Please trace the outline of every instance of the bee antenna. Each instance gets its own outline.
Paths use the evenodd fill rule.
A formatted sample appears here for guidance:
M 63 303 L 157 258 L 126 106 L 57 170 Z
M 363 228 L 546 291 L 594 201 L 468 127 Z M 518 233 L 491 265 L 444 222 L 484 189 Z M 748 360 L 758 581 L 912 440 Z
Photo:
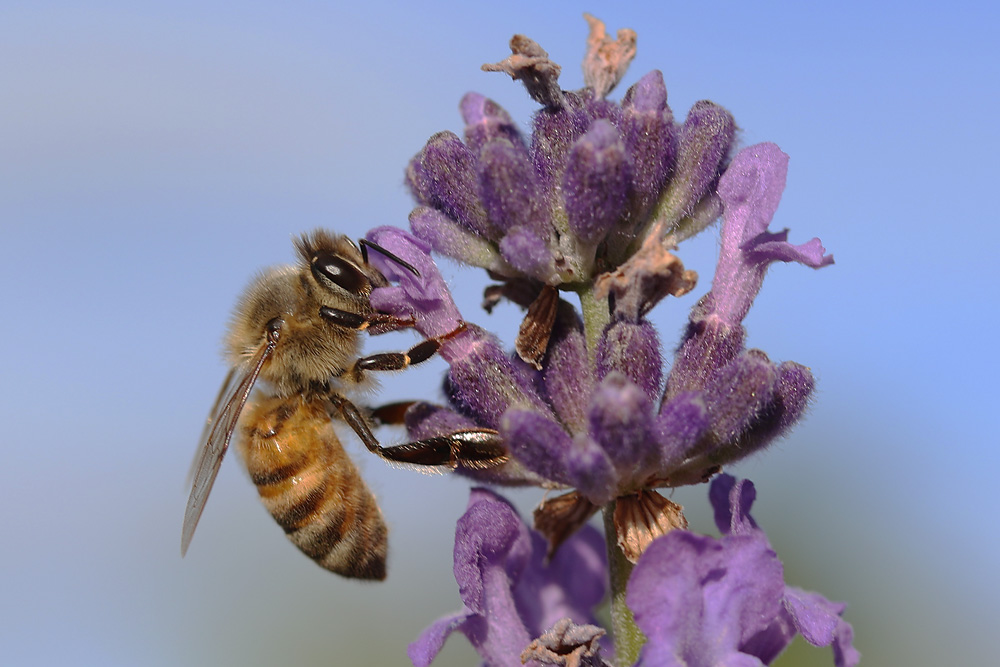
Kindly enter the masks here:
M 368 255 L 367 248 L 371 247 L 389 259 L 395 262 L 418 277 L 420 276 L 418 270 L 410 264 L 396 255 L 379 245 L 363 238 L 359 240 L 359 244 L 363 259 L 366 264 L 368 263 Z

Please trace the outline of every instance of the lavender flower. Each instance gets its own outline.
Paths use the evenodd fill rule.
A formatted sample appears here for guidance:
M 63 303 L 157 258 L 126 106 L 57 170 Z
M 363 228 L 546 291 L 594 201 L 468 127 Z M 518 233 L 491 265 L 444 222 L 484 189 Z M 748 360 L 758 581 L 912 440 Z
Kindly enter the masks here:
M 546 545 L 543 537 L 527 528 L 510 505 L 500 497 L 484 489 L 474 489 L 466 512 L 458 521 L 454 552 L 454 570 L 464 607 L 460 612 L 439 619 L 410 646 L 409 656 L 417 667 L 429 665 L 452 632 L 461 630 L 489 665 L 516 665 L 531 641 L 559 623 L 565 636 L 568 622 L 583 625 L 597 624 L 592 610 L 604 598 L 607 588 L 603 540 L 595 529 L 587 527 L 571 538 L 551 561 L 546 562 Z M 597 648 L 591 641 L 602 635 L 602 631 L 589 635 L 579 648 L 595 653 Z
M 659 666 L 770 664 L 798 633 L 815 646 L 832 646 L 836 667 L 854 667 L 860 659 L 852 644 L 852 628 L 840 617 L 846 605 L 831 602 L 817 595 L 784 584 L 783 568 L 766 537 L 748 512 L 756 496 L 752 482 L 722 475 L 713 480 L 710 496 L 723 537 L 719 540 L 678 530 L 654 542 L 641 558 L 629 581 L 628 600 L 638 625 L 649 638 L 638 664 Z
M 814 646 L 832 646 L 836 667 L 853 667 L 859 661 L 850 626 L 841 618 L 845 605 L 785 584 L 782 565 L 749 512 L 756 495 L 752 483 L 721 474 L 711 484 L 710 497 L 723 538 L 717 539 L 678 529 L 655 541 L 641 557 L 628 583 L 628 603 L 640 628 L 649 638 L 636 665 L 769 665 L 798 633 Z M 603 539 L 588 525 L 567 541 L 550 562 L 545 562 L 545 538 L 527 528 L 507 502 L 487 490 L 475 489 L 455 532 L 454 568 L 464 608 L 435 622 L 410 646 L 409 655 L 417 667 L 429 666 L 452 631 L 463 631 L 487 665 L 543 664 L 604 666 L 601 641 L 605 631 L 595 626 L 594 610 L 607 588 Z
M 808 369 L 792 362 L 774 364 L 762 351 L 744 349 L 740 320 L 758 290 L 768 262 L 791 257 L 817 267 L 831 262 L 816 241 L 797 249 L 766 230 L 784 183 L 786 159 L 774 145 L 764 144 L 742 150 L 720 180 L 725 219 L 720 266 L 733 278 L 720 282 L 695 306 L 688 331 L 663 389 L 659 338 L 649 321 L 633 312 L 614 312 L 590 349 L 583 321 L 569 302 L 558 298 L 540 371 L 518 358 L 509 358 L 496 339 L 474 326 L 445 342 L 440 353 L 451 364 L 446 386 L 451 406 L 431 409 L 425 406 L 412 411 L 407 423 L 413 438 L 446 435 L 457 427 L 498 429 L 515 461 L 499 470 L 474 472 L 481 480 L 502 483 L 537 483 L 555 488 L 573 487 L 569 495 L 543 504 L 536 523 L 552 540 L 554 547 L 599 508 L 616 500 L 618 543 L 633 563 L 653 538 L 685 524 L 679 507 L 651 489 L 706 482 L 723 465 L 755 453 L 785 431 L 802 415 L 814 383 Z M 392 227 L 372 230 L 370 238 L 420 269 L 419 277 L 385 261 L 383 269 L 399 286 L 375 290 L 371 302 L 379 310 L 416 318 L 418 329 L 427 336 L 442 336 L 463 321 L 422 242 Z
M 372 291 L 371 302 L 380 311 L 412 319 L 419 332 L 442 341 L 440 353 L 450 366 L 443 386 L 448 404 L 417 403 L 405 415 L 410 437 L 421 440 L 471 429 L 495 433 L 511 457 L 495 468 L 458 464 L 458 471 L 485 483 L 563 489 L 535 509 L 535 528 L 549 540 L 548 555 L 558 560 L 590 517 L 603 507 L 609 547 L 617 660 L 630 665 L 643 642 L 624 601 L 630 568 L 680 607 L 630 594 L 629 603 L 651 642 L 643 660 L 650 664 L 669 654 L 690 664 L 748 664 L 738 654 L 772 659 L 796 630 L 823 645 L 827 635 L 813 631 L 816 619 L 838 617 L 843 608 L 784 587 L 780 566 L 761 531 L 740 528 L 719 542 L 687 533 L 682 508 L 656 490 L 707 482 L 725 466 L 760 451 L 791 428 L 805 410 L 814 385 L 810 370 L 795 362 L 773 363 L 763 351 L 747 348 L 742 323 L 772 262 L 796 262 L 816 269 L 833 262 L 817 239 L 797 247 L 768 229 L 784 189 L 788 157 L 770 142 L 751 146 L 731 157 L 735 124 L 730 112 L 708 101 L 697 102 L 682 123 L 674 122 L 661 72 L 647 73 L 615 104 L 604 97 L 620 81 L 635 51 L 635 33 L 623 30 L 611 41 L 600 22 L 588 16 L 591 27 L 583 91 L 563 91 L 558 84 L 560 69 L 536 43 L 520 35 L 511 40 L 512 57 L 483 69 L 509 73 L 540 103 L 530 138 L 523 137 L 508 114 L 494 102 L 471 92 L 461 102 L 465 139 L 444 131 L 432 137 L 407 167 L 406 182 L 418 203 L 409 219 L 413 235 L 386 226 L 371 231 L 368 238 L 418 269 L 416 274 L 378 255 L 374 260 L 394 285 Z M 540 622 L 513 598 L 530 540 L 501 500 L 477 491 L 456 537 L 456 572 L 466 609 L 434 625 L 412 649 L 416 664 L 428 664 L 450 631 L 462 629 L 490 665 L 511 664 L 533 638 L 532 660 L 586 631 Z M 646 315 L 667 296 L 682 297 L 698 280 L 671 251 L 722 216 L 721 251 L 711 290 L 693 307 L 687 329 L 669 368 L 665 368 L 662 343 Z M 511 356 L 497 339 L 458 311 L 429 251 L 487 270 L 495 282 L 484 291 L 487 311 L 505 297 L 526 310 Z M 835 626 L 844 664 L 851 664 L 849 626 L 838 620 Z M 726 572 L 709 592 L 705 575 Z M 749 502 L 731 507 L 750 522 Z M 663 554 L 677 560 L 667 573 Z M 573 292 L 580 308 L 561 296 Z

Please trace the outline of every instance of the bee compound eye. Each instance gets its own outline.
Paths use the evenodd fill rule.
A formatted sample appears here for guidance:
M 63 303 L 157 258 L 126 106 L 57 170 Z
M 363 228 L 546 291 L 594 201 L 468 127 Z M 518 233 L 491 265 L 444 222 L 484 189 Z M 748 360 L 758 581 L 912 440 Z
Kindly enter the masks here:
M 361 294 L 369 288 L 369 281 L 362 271 L 351 261 L 330 253 L 319 253 L 311 260 L 311 269 L 314 276 L 321 284 L 325 282 L 332 283 L 352 294 Z

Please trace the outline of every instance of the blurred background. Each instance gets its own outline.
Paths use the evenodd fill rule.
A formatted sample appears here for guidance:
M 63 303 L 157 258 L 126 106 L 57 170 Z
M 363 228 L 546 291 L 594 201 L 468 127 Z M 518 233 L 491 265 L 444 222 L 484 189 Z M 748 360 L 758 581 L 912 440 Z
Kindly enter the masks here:
M 402 183 L 404 166 L 434 131 L 462 129 L 457 102 L 470 89 L 495 99 L 526 127 L 535 104 L 504 75 L 482 73 L 478 66 L 505 58 L 509 38 L 520 31 L 537 40 L 563 68 L 562 87 L 580 88 L 587 10 L 603 19 L 612 33 L 625 26 L 638 30 L 638 55 L 615 98 L 651 68 L 662 69 L 676 116 L 708 97 L 734 112 L 745 144 L 775 140 L 791 157 L 788 187 L 773 228 L 789 227 L 796 244 L 818 235 L 838 263 L 821 271 L 776 264 L 747 322 L 750 345 L 811 366 L 819 382 L 809 419 L 769 451 L 731 471 L 758 484 L 755 515 L 785 563 L 787 581 L 846 602 L 864 665 L 991 664 L 1000 589 L 997 493 L 990 488 L 998 465 L 996 328 L 998 220 L 991 204 L 998 182 L 996 10 L 984 3 L 741 3 L 667 3 L 625 9 L 561 2 L 347 4 L 307 2 L 8 2 L 0 7 L 0 284 L 7 315 L 0 389 L 3 464 L 0 468 L 0 644 L 6 665 L 406 665 L 405 646 L 434 619 L 461 606 L 451 572 L 452 530 L 467 501 L 467 482 L 388 468 L 345 437 L 391 524 L 390 578 L 380 586 L 348 581 L 320 570 L 290 545 L 260 504 L 235 455 L 226 462 L 186 559 L 178 551 L 188 468 L 205 417 L 226 371 L 219 352 L 230 309 L 248 279 L 259 267 L 292 261 L 291 235 L 326 226 L 358 238 L 374 225 L 405 225 L 411 203 Z M 667 346 L 674 346 L 690 306 L 709 287 L 717 241 L 714 229 L 682 249 L 680 257 L 703 277 L 695 293 L 653 312 Z M 488 316 L 477 309 L 483 276 L 445 263 L 467 314 L 511 337 L 520 315 L 507 305 Z M 380 401 L 434 396 L 445 364 L 438 360 L 383 380 Z M 695 530 L 713 531 L 705 487 L 677 492 Z M 779 665 L 832 664 L 829 650 L 795 646 Z M 454 636 L 436 665 L 477 664 L 464 637 Z M 367 350 L 405 349 L 415 337 L 403 334 L 367 341 Z M 526 513 L 541 496 L 532 491 L 514 496 Z

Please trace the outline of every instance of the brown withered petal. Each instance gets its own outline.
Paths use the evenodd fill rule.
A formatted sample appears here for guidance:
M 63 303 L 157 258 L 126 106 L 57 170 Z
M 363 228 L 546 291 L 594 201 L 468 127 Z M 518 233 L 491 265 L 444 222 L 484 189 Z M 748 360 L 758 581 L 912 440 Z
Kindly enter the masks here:
M 552 331 L 557 311 L 558 301 L 558 292 L 553 286 L 545 285 L 529 307 L 520 327 L 515 342 L 515 348 L 520 358 L 538 370 L 542 369 L 541 361 L 544 357 Z
M 551 107 L 564 107 L 564 97 L 557 81 L 562 68 L 549 59 L 547 52 L 531 39 L 523 35 L 514 35 L 509 43 L 513 55 L 498 63 L 482 65 L 481 70 L 489 72 L 505 72 L 513 79 L 522 81 L 533 99 L 541 104 Z
M 644 243 L 640 250 L 626 262 L 613 271 L 600 275 L 595 282 L 595 294 L 599 299 L 609 294 L 614 296 L 615 314 L 631 321 L 637 321 L 663 298 L 668 295 L 679 297 L 691 291 L 697 283 L 697 272 L 685 269 L 682 261 L 670 252 L 658 241 Z
M 602 667 L 607 664 L 600 656 L 600 640 L 606 633 L 604 629 L 591 625 L 577 625 L 569 618 L 563 618 L 558 621 L 540 637 L 532 641 L 520 656 L 522 664 L 534 660 L 545 665 L 557 665 L 563 667 Z
M 607 35 L 604 22 L 585 12 L 584 17 L 589 25 L 590 31 L 587 41 L 587 51 L 584 58 L 583 67 L 585 85 L 593 89 L 599 99 L 605 97 L 622 79 L 637 51 L 637 33 L 630 29 L 620 29 L 617 33 L 617 40 L 613 40 Z
M 635 563 L 653 540 L 675 529 L 686 529 L 688 524 L 680 505 L 669 500 L 657 492 L 644 489 L 633 495 L 622 496 L 617 499 L 613 517 L 617 535 L 617 542 L 623 553 L 630 562 Z
M 534 528 L 548 539 L 549 543 L 548 558 L 552 556 L 564 540 L 573 534 L 595 514 L 598 508 L 577 491 L 572 491 L 561 495 L 544 499 L 534 511 Z

